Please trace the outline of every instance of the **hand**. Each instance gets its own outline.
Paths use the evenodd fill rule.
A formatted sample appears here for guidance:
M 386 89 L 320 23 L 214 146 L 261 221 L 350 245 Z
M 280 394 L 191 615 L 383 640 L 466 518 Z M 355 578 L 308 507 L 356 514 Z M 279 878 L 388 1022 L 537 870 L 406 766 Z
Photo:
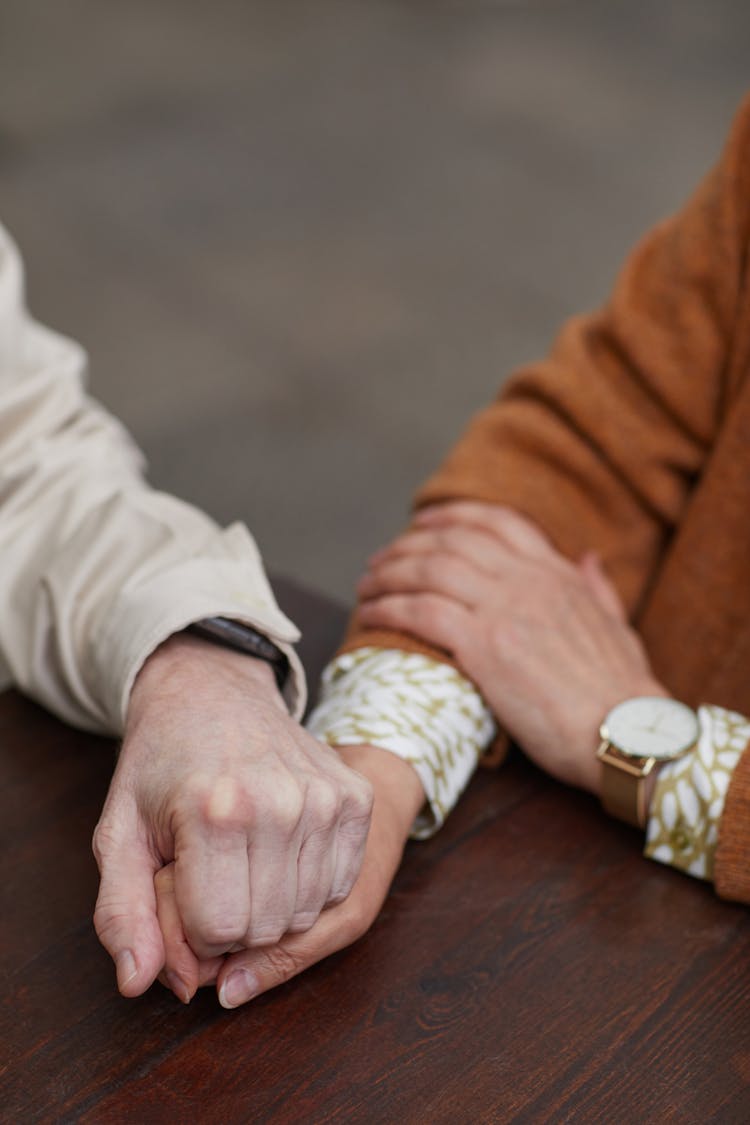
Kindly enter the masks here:
M 378 914 L 401 859 L 404 845 L 412 824 L 423 803 L 424 793 L 416 772 L 409 764 L 387 751 L 368 746 L 340 747 L 339 751 L 345 762 L 370 780 L 374 794 L 371 826 L 360 876 L 347 900 L 322 912 L 313 927 L 303 934 L 288 934 L 273 946 L 236 952 L 227 957 L 200 961 L 193 953 L 185 937 L 175 896 L 174 864 L 159 870 L 155 880 L 159 919 L 165 943 L 165 971 L 160 979 L 186 1003 L 199 986 L 216 982 L 221 1003 L 230 1009 L 285 981 L 321 959 L 349 945 L 364 934 Z
M 155 908 L 154 874 L 173 860 L 175 902 L 192 949 L 205 960 L 215 957 L 236 945 L 276 944 L 284 933 L 308 930 L 326 905 L 345 900 L 359 872 L 369 825 L 372 795 L 367 781 L 344 765 L 337 754 L 317 741 L 288 716 L 268 664 L 180 633 L 161 646 L 143 666 L 132 692 L 122 750 L 93 842 L 102 879 L 94 919 L 98 936 L 115 961 L 120 992 L 139 996 L 152 982 L 164 964 L 164 946 Z
M 653 675 L 640 640 L 628 624 L 619 598 L 594 555 L 586 556 L 578 567 L 559 554 L 532 523 L 511 510 L 485 503 L 456 502 L 433 506 L 418 514 L 411 529 L 370 560 L 370 570 L 360 582 L 358 618 L 363 625 L 405 630 L 448 651 L 479 689 L 500 722 L 536 763 L 560 780 L 598 793 L 601 768 L 595 758 L 599 725 L 611 706 L 634 695 L 667 695 Z

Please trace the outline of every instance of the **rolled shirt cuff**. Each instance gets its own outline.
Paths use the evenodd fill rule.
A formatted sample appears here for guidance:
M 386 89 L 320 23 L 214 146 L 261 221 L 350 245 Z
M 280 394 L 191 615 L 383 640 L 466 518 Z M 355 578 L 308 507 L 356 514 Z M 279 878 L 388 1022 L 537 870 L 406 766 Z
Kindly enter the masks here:
M 242 525 L 234 525 L 223 534 L 230 559 L 196 558 L 173 564 L 131 588 L 126 584 L 113 602 L 107 622 L 92 644 L 92 660 L 99 682 L 98 696 L 103 700 L 108 719 L 107 724 L 120 734 L 123 729 L 131 690 L 138 672 L 151 653 L 170 636 L 204 617 L 223 616 L 251 626 L 269 638 L 288 657 L 290 672 L 282 694 L 292 717 L 300 719 L 305 709 L 307 695 L 304 671 L 293 646 L 300 636 L 298 629 L 278 608 L 251 538 Z

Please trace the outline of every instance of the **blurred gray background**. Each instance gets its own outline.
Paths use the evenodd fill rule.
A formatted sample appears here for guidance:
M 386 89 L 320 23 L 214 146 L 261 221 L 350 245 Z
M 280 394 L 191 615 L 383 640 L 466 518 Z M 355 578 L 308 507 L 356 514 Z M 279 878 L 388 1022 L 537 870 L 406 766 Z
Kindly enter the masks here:
M 627 247 L 648 225 L 680 204 L 717 153 L 750 75 L 749 0 L 456 0 L 452 2 L 161 0 L 0 0 L 0 215 L 25 251 L 32 307 L 38 317 L 85 342 L 92 357 L 92 390 L 129 425 L 148 455 L 153 483 L 201 504 L 222 522 L 241 517 L 253 528 L 270 568 L 348 600 L 365 555 L 402 526 L 411 492 L 514 366 L 543 352 L 564 316 L 600 302 Z

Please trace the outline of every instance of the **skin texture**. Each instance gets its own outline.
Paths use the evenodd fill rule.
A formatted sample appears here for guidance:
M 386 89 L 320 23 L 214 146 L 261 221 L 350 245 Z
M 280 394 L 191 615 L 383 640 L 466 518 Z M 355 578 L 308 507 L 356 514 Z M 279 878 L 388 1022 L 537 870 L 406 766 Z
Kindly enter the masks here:
M 601 768 L 595 758 L 600 722 L 615 703 L 636 695 L 668 695 L 652 673 L 641 640 L 627 622 L 621 601 L 593 554 L 576 565 L 558 553 L 539 529 L 514 511 L 485 503 L 457 502 L 433 506 L 419 513 L 410 529 L 370 560 L 369 569 L 358 585 L 361 624 L 409 631 L 448 651 L 481 692 L 497 719 L 534 762 L 560 781 L 599 793 Z
M 308 931 L 326 906 L 345 900 L 360 872 L 370 820 L 373 790 L 364 776 L 346 767 L 339 755 L 313 738 L 288 715 L 268 664 L 182 634 L 169 639 L 147 660 L 134 685 L 122 749 L 92 845 L 102 878 L 94 918 L 97 934 L 115 962 L 119 989 L 126 996 L 140 995 L 165 965 L 165 947 L 157 911 L 154 877 L 168 863 L 172 872 L 171 892 L 187 941 L 198 956 L 208 961 L 239 945 L 250 948 L 277 943 L 283 934 Z
M 425 799 L 421 784 L 412 767 L 386 750 L 365 746 L 340 747 L 341 759 L 371 783 L 374 795 L 370 832 L 359 878 L 346 901 L 324 910 L 306 933 L 288 933 L 280 940 L 261 948 L 239 950 L 226 957 L 198 959 L 187 940 L 176 899 L 175 865 L 170 864 L 158 871 L 155 882 L 159 919 L 165 947 L 165 970 L 160 978 L 184 1003 L 189 1001 L 199 986 L 216 983 L 221 1005 L 231 1009 L 286 981 L 323 958 L 353 943 L 369 929 L 379 912 L 400 862 L 409 830 Z

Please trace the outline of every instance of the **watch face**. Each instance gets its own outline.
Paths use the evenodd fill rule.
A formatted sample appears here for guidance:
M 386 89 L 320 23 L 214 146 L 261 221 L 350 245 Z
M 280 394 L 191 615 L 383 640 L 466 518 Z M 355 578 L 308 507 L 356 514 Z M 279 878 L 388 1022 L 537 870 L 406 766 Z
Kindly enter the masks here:
M 601 730 L 602 737 L 608 740 L 619 750 L 632 757 L 652 757 L 659 760 L 668 760 L 676 757 L 691 747 L 697 740 L 699 731 L 697 717 L 689 707 L 672 699 L 656 697 L 637 697 L 626 701 L 615 707 L 607 716 Z

